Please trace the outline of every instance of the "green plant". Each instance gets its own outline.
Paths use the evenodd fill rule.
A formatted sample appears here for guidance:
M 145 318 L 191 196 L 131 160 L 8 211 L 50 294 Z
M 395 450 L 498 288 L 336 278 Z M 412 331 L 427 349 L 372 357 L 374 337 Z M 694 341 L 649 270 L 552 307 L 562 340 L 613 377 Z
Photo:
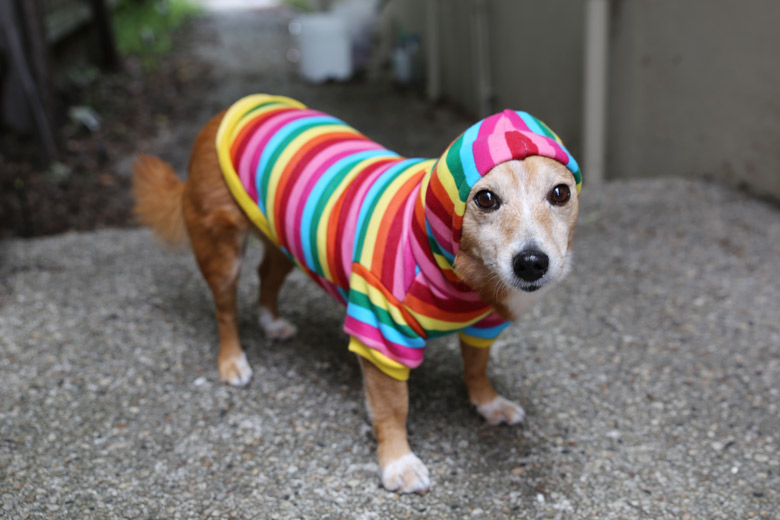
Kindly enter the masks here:
M 313 10 L 313 9 L 309 0 L 283 0 L 283 3 L 296 10 L 305 12 L 309 12 Z
M 171 34 L 183 21 L 199 12 L 200 8 L 190 0 L 147 0 L 140 2 L 136 0 L 120 0 L 114 13 L 114 28 L 118 50 L 123 55 L 134 55 L 140 57 L 145 67 L 150 68 L 156 64 L 158 55 L 170 51 L 172 46 Z

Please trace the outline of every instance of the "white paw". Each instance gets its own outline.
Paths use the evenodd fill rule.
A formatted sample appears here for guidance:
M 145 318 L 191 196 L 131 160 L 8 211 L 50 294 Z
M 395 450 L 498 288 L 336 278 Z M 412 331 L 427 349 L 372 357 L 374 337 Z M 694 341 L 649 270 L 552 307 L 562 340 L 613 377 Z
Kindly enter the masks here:
M 488 403 L 477 406 L 478 413 L 484 417 L 488 424 L 495 425 L 503 423 L 513 425 L 521 423 L 524 419 L 525 413 L 522 407 L 515 403 L 501 396 L 498 396 Z
M 385 488 L 391 491 L 398 491 L 405 493 L 424 492 L 430 488 L 430 482 L 428 469 L 420 460 L 417 456 L 412 453 L 408 453 L 385 466 L 382 470 L 382 483 Z
M 222 381 L 234 386 L 243 386 L 249 383 L 253 372 L 247 361 L 245 353 L 242 352 L 240 356 L 235 358 L 219 362 L 219 368 L 220 378 Z
M 288 321 L 282 318 L 274 318 L 270 311 L 264 308 L 261 308 L 259 318 L 260 324 L 267 338 L 273 340 L 285 340 L 294 336 L 297 332 L 297 328 Z

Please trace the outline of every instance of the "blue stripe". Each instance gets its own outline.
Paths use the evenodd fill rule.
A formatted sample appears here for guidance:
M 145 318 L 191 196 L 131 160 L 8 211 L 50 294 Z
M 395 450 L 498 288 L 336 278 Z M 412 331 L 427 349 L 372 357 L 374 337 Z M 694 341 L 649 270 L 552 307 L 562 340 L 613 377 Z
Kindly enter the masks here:
M 468 190 L 470 190 L 481 178 L 475 163 L 473 145 L 478 136 L 479 131 L 483 122 L 480 122 L 470 127 L 464 134 L 461 148 L 459 152 L 460 160 L 466 181 Z M 461 199 L 464 200 L 468 197 L 468 191 L 465 194 L 461 193 Z
M 539 124 L 535 118 L 526 112 L 521 111 L 517 113 L 533 133 L 546 137 L 545 133 L 543 129 Z
M 359 238 L 364 235 L 363 226 L 370 208 L 379 194 L 383 191 L 384 187 L 395 179 L 398 174 L 402 173 L 422 161 L 422 159 L 408 159 L 398 162 L 392 165 L 386 170 L 380 174 L 379 178 L 374 182 L 366 195 L 362 204 L 356 225 L 353 250 L 357 256 Z
M 549 140 L 553 146 L 560 147 L 567 155 L 569 159 L 565 166 L 571 171 L 577 181 L 580 182 L 581 178 L 578 164 L 571 153 L 565 147 L 562 142 L 546 136 L 546 132 L 539 123 L 537 119 L 526 112 L 518 111 L 517 113 L 533 133 L 537 134 Z M 552 130 L 549 131 L 558 136 Z
M 566 152 L 569 157 L 569 161 L 566 166 L 574 175 L 578 183 L 581 182 L 581 174 L 578 163 L 570 153 L 566 149 Z
M 510 322 L 505 322 L 498 325 L 486 328 L 481 328 L 474 326 L 467 327 L 461 330 L 461 332 L 467 335 L 484 339 L 496 339 L 501 333 L 504 330 L 510 325 Z
M 309 238 L 316 208 L 325 189 L 334 177 L 345 169 L 352 170 L 363 160 L 378 156 L 387 155 L 387 151 L 383 150 L 367 150 L 350 155 L 339 160 L 329 167 L 316 182 L 311 191 L 307 196 L 303 213 L 300 233 L 305 262 L 309 269 L 314 270 L 314 256 L 313 247 Z M 327 263 L 322 258 L 321 264 Z M 317 273 L 321 275 L 324 273 Z
M 429 243 L 435 244 L 437 247 L 434 253 L 439 253 L 447 259 L 450 263 L 450 264 L 454 263 L 455 258 L 454 254 L 445 249 L 443 245 L 439 243 L 436 240 L 433 234 L 427 219 L 425 220 L 426 228 L 426 232 L 429 239 Z
M 270 174 L 273 164 L 269 165 L 270 160 L 277 150 L 282 142 L 286 139 L 293 133 L 303 127 L 309 125 L 330 124 L 336 126 L 345 126 L 341 121 L 333 117 L 325 116 L 310 116 L 290 122 L 278 130 L 271 138 L 263 150 L 256 171 L 255 182 L 258 195 L 258 205 L 263 215 L 267 216 L 266 209 L 266 200 L 269 194 L 262 192 L 261 187 L 263 182 L 263 178 Z
M 380 322 L 372 311 L 350 302 L 347 309 L 347 314 L 353 318 L 361 322 L 379 330 L 384 338 L 394 343 L 410 348 L 418 349 L 425 347 L 425 339 L 418 336 L 412 337 L 405 336 L 396 329 L 386 324 Z

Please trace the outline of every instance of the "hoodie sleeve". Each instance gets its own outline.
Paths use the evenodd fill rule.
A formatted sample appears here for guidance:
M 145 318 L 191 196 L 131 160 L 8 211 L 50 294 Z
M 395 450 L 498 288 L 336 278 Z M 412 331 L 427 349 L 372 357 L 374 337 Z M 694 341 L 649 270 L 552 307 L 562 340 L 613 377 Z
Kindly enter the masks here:
M 497 313 L 493 312 L 478 322 L 460 331 L 459 336 L 462 342 L 470 346 L 483 348 L 490 347 L 505 328 L 509 326 L 511 322 L 507 321 L 500 317 Z
M 408 379 L 410 369 L 416 367 L 422 362 L 425 343 L 425 332 L 414 318 L 373 273 L 358 263 L 354 263 L 351 276 L 346 318 L 344 329 L 351 337 L 349 350 L 371 361 L 384 373 L 398 380 Z

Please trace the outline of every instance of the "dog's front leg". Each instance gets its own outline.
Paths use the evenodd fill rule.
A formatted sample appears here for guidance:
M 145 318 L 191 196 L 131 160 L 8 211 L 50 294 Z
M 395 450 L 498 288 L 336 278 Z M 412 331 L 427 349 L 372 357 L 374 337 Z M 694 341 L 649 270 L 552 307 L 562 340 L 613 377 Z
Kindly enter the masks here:
M 430 485 L 428 470 L 418 457 L 412 453 L 407 440 L 406 424 L 408 413 L 408 388 L 406 382 L 397 380 L 383 373 L 374 364 L 362 357 L 358 356 L 362 367 L 367 406 L 373 425 L 377 441 L 377 451 L 383 486 L 389 490 L 407 493 L 426 491 Z
M 461 350 L 464 368 L 464 376 L 468 391 L 470 401 L 489 424 L 494 425 L 504 423 L 511 425 L 521 423 L 525 417 L 525 413 L 522 407 L 496 393 L 487 376 L 486 372 L 490 351 L 490 347 L 473 347 L 461 341 Z

